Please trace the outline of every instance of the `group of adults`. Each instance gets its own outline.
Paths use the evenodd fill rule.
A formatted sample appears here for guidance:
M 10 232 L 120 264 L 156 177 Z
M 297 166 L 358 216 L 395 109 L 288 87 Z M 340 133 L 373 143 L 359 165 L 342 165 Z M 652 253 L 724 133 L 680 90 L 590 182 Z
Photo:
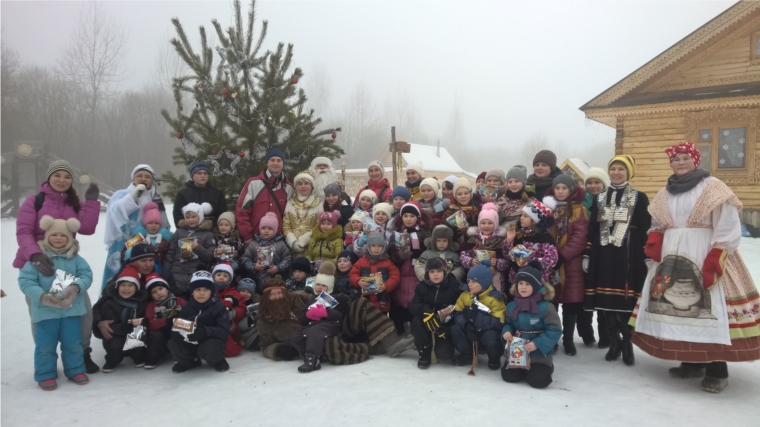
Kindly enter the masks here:
M 617 248 L 608 259 L 589 267 L 589 274 L 624 282 L 625 295 L 641 295 L 637 303 L 629 301 L 620 322 L 631 323 L 631 341 L 650 355 L 683 363 L 669 372 L 677 378 L 703 377 L 703 389 L 718 392 L 727 385 L 727 361 L 760 360 L 760 299 L 750 276 L 737 251 L 741 237 L 738 212 L 742 205 L 726 184 L 698 168 L 701 156 L 692 143 L 682 143 L 667 150 L 673 174 L 647 207 L 645 194 L 632 189 L 629 182 L 635 174 L 635 160 L 629 156 L 616 162 L 625 168 L 592 203 L 591 212 L 590 244 L 597 247 L 611 245 Z M 337 210 L 351 212 L 351 200 L 337 185 L 338 177 L 329 158 L 315 158 L 308 173 L 301 173 L 291 182 L 284 172 L 287 159 L 279 149 L 267 152 L 264 171 L 246 181 L 236 203 L 235 220 L 241 239 L 247 244 L 253 239 L 262 217 L 272 211 L 279 219 L 278 232 L 283 233 L 289 246 L 297 252 L 311 228 L 301 222 L 317 211 L 328 194 Z M 45 214 L 57 219 L 78 218 L 81 224 L 79 234 L 92 235 L 98 224 L 100 206 L 98 186 L 92 183 L 80 200 L 73 186 L 74 173 L 67 161 L 54 161 L 50 166 L 37 194 L 28 197 L 19 210 L 16 233 L 19 247 L 13 266 L 20 269 L 29 260 L 43 275 L 53 275 L 52 262 L 36 244 L 44 235 L 38 220 Z M 120 271 L 124 262 L 134 262 L 138 259 L 123 259 L 122 249 L 141 220 L 144 205 L 152 202 L 158 205 L 164 227 L 170 227 L 163 201 L 157 187 L 154 170 L 148 164 L 139 164 L 132 171 L 130 185 L 112 195 L 108 203 L 104 240 L 109 249 L 102 280 L 103 286 Z M 210 182 L 208 165 L 198 162 L 190 166 L 190 179 L 176 196 L 173 214 L 175 223 L 182 219 L 181 207 L 189 203 L 208 203 L 213 207 L 212 220 L 228 210 L 225 195 Z M 536 156 L 528 182 L 534 189 L 536 199 L 541 200 L 561 171 L 552 152 L 544 149 Z M 359 191 L 370 189 L 376 193 L 378 201 L 388 201 L 393 190 L 379 161 L 369 163 L 367 185 Z M 88 374 L 99 369 L 90 359 L 90 340 L 92 325 L 91 304 L 87 298 L 87 315 L 82 317 L 82 338 Z M 651 221 L 651 228 L 640 230 L 628 226 L 638 201 Z M 279 290 L 268 294 L 267 301 L 285 301 L 289 305 L 299 300 Z M 598 279 L 589 292 L 601 297 L 613 291 Z M 640 253 L 643 249 L 648 266 L 640 267 L 631 252 Z M 386 329 L 372 336 L 375 344 L 392 331 L 392 322 Z M 351 344 L 337 343 L 335 355 Z M 281 310 L 273 310 L 268 317 L 277 320 Z M 274 303 L 263 302 L 262 309 L 271 310 Z M 699 298 L 699 306 L 684 301 Z M 146 271 L 153 268 L 151 263 L 142 267 Z M 290 334 L 282 334 L 285 343 Z

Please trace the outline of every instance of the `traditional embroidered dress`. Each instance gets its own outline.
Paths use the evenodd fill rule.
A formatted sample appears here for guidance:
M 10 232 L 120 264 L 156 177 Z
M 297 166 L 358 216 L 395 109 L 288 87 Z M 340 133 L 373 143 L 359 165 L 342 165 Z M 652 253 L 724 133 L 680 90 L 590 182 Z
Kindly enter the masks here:
M 590 212 L 589 228 L 590 258 L 588 273 L 589 278 L 585 293 L 585 309 L 590 310 L 602 310 L 622 312 L 632 312 L 643 287 L 647 269 L 645 261 L 644 247 L 651 221 L 651 217 L 647 210 L 649 203 L 647 195 L 632 188 L 626 183 L 619 186 L 612 186 L 599 194 Z
M 286 243 L 291 250 L 293 258 L 303 255 L 311 239 L 312 230 L 317 223 L 319 214 L 323 208 L 322 200 L 314 195 L 313 191 L 306 197 L 302 197 L 296 192 L 288 201 L 283 218 L 283 232 Z
M 760 359 L 760 297 L 750 275 L 737 250 L 741 237 L 738 211 L 742 208 L 741 202 L 723 182 L 713 177 L 707 177 L 690 190 L 677 194 L 671 194 L 665 189 L 660 190 L 649 209 L 652 216 L 652 231 L 664 232 L 661 262 L 654 262 L 650 268 L 640 299 L 629 323 L 636 328 L 631 341 L 648 354 L 662 359 L 686 362 L 743 361 Z M 724 249 L 728 252 L 723 269 L 724 275 L 707 290 L 704 285 L 702 274 L 704 260 L 713 247 Z

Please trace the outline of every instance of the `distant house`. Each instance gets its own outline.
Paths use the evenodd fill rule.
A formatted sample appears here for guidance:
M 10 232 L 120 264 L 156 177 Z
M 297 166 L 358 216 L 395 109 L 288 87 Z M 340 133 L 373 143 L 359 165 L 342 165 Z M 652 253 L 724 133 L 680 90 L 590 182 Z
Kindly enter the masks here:
M 435 177 L 440 183 L 449 175 L 468 178 L 474 185 L 476 175 L 462 169 L 447 150 L 442 147 L 414 144 L 410 144 L 410 153 L 402 153 L 402 163 L 398 175 L 398 184 L 403 185 L 406 180 L 404 169 L 409 163 L 420 162 L 425 170 L 424 178 Z M 361 187 L 366 186 L 368 178 L 367 169 L 346 169 L 346 192 L 352 197 L 356 195 Z M 392 182 L 393 171 L 392 166 L 392 154 L 387 146 L 377 159 L 385 166 L 385 177 Z
M 672 173 L 664 150 L 671 145 L 687 140 L 697 144 L 702 155 L 702 168 L 727 183 L 744 204 L 743 222 L 760 226 L 760 160 L 758 124 L 760 117 L 760 2 L 740 1 L 581 107 L 587 118 L 616 128 L 615 151 L 619 154 L 630 154 L 636 159 L 637 175 L 631 182 L 633 186 L 648 193 L 651 199 Z
M 590 167 L 586 162 L 580 159 L 574 158 L 569 158 L 564 161 L 559 168 L 564 173 L 572 176 L 579 185 L 583 186 L 586 173 L 587 173 Z

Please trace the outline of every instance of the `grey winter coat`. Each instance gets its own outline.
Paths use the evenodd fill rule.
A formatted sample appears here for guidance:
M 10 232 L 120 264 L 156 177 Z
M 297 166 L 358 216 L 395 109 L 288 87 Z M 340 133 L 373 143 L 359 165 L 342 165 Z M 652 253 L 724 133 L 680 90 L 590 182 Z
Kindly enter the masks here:
M 273 264 L 277 266 L 279 271 L 276 275 L 268 275 L 265 270 L 260 271 L 252 270 L 250 276 L 257 284 L 259 293 L 262 293 L 263 287 L 265 281 L 278 275 L 284 278 L 288 277 L 288 273 L 292 260 L 292 255 L 290 250 L 284 241 L 282 235 L 278 233 L 271 239 L 263 239 L 259 233 L 257 233 L 246 249 L 245 253 L 241 259 L 241 265 L 245 266 L 250 263 L 256 264 L 258 257 L 258 247 L 265 247 L 274 246 Z
M 191 228 L 186 225 L 183 219 L 178 224 L 177 230 L 174 235 L 169 246 L 164 267 L 164 271 L 170 271 L 176 287 L 180 293 L 187 293 L 189 282 L 193 273 L 197 271 L 199 265 L 203 265 L 206 268 L 210 268 L 210 264 L 214 258 L 214 251 L 216 247 L 215 236 L 212 230 L 212 220 L 204 220 L 200 226 Z M 192 251 L 197 257 L 190 260 L 183 260 L 180 243 L 183 238 L 195 238 L 199 245 Z

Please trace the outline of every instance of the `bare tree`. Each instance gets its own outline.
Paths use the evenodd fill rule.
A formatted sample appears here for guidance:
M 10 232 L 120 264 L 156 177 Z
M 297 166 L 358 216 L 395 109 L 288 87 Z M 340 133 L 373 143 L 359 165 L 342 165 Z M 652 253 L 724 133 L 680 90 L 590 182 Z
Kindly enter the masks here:
M 521 164 L 527 167 L 530 172 L 533 159 L 538 152 L 546 149 L 550 150 L 552 149 L 547 140 L 546 136 L 539 132 L 528 139 L 523 145 L 521 149 L 517 164 Z
M 318 62 L 311 67 L 310 72 L 304 78 L 304 85 L 309 96 L 306 106 L 314 110 L 323 118 L 331 116 L 330 105 L 331 92 L 332 86 L 329 77 L 326 65 L 322 62 Z
M 167 35 L 166 39 L 161 42 L 159 51 L 156 56 L 156 63 L 151 75 L 151 83 L 162 90 L 171 99 L 173 96 L 173 82 L 175 78 L 179 78 L 187 74 L 191 71 L 187 65 L 177 53 L 175 49 L 169 41 L 174 37 Z
M 81 11 L 76 29 L 72 35 L 70 43 L 59 62 L 60 72 L 69 79 L 76 83 L 77 87 L 83 94 L 85 98 L 90 122 L 94 122 L 97 110 L 108 95 L 114 85 L 123 79 L 124 73 L 121 60 L 126 50 L 126 33 L 120 25 L 113 19 L 104 13 L 101 2 L 88 2 Z
M 452 155 L 457 156 L 466 151 L 466 143 L 464 127 L 462 122 L 461 99 L 457 92 L 455 94 L 454 105 L 449 119 L 449 123 L 447 129 L 444 139 L 444 146 L 449 150 Z

